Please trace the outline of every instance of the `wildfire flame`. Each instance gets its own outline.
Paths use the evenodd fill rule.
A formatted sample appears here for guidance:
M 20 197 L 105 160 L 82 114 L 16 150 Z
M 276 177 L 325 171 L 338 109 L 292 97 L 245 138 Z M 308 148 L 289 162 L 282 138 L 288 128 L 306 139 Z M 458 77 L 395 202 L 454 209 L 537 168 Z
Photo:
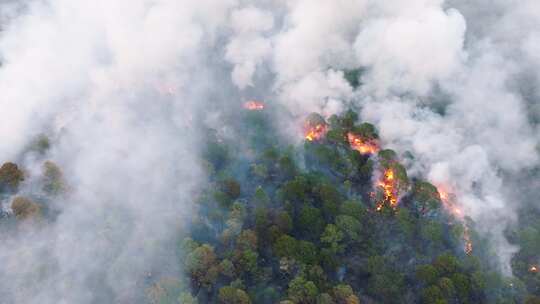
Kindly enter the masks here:
M 359 152 L 364 155 L 367 154 L 373 154 L 378 152 L 379 148 L 378 143 L 374 140 L 366 140 L 361 137 L 350 132 L 347 135 L 348 141 L 352 149 L 353 149 Z
M 461 221 L 464 222 L 464 217 L 463 213 L 460 208 L 456 205 L 455 201 L 451 199 L 447 191 L 444 190 L 442 186 L 437 188 L 441 200 L 445 209 L 449 211 L 455 217 Z M 464 228 L 462 239 L 463 238 L 465 244 L 464 246 L 464 250 L 467 255 L 471 254 L 473 250 L 473 246 L 472 241 L 470 235 L 469 227 L 464 223 Z
M 248 110 L 253 111 L 258 111 L 263 110 L 265 106 L 263 102 L 251 100 L 244 103 L 243 107 Z
M 311 141 L 317 141 L 322 139 L 326 134 L 327 130 L 327 126 L 324 124 L 317 124 L 313 126 L 306 124 L 305 131 L 305 136 L 306 140 Z
M 451 197 L 449 193 L 442 187 L 438 187 L 437 189 L 441 200 L 443 205 L 447 211 L 448 211 L 454 216 L 460 220 L 464 220 L 463 212 L 461 210 L 454 201 Z
M 382 189 L 384 196 L 383 200 L 379 202 L 376 207 L 376 210 L 379 211 L 383 208 L 384 205 L 388 205 L 395 209 L 398 204 L 398 191 L 396 185 L 395 174 L 392 169 L 386 169 L 381 180 L 378 182 L 378 186 Z
M 531 267 L 530 265 L 529 272 L 534 273 L 538 273 L 539 271 L 539 269 L 537 265 L 532 265 Z

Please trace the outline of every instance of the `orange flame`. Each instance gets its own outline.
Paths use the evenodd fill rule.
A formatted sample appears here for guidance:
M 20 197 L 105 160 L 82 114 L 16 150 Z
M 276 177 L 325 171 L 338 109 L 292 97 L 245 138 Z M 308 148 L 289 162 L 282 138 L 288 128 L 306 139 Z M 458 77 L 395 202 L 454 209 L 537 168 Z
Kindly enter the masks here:
M 529 272 L 534 273 L 538 273 L 539 271 L 539 269 L 537 265 L 532 265 L 531 267 L 530 265 Z
M 364 155 L 367 154 L 373 154 L 378 152 L 379 148 L 378 143 L 374 140 L 366 140 L 357 135 L 354 134 L 350 132 L 347 135 L 348 141 L 352 149 L 353 149 L 359 152 Z
M 449 211 L 452 215 L 461 221 L 464 222 L 464 217 L 463 213 L 448 193 L 442 187 L 438 187 L 437 189 L 442 202 L 445 209 Z M 473 246 L 472 241 L 470 235 L 469 227 L 464 223 L 464 228 L 462 239 L 463 238 L 465 244 L 464 246 L 464 250 L 467 255 L 471 254 L 473 250 Z
M 376 207 L 376 210 L 379 211 L 383 208 L 384 205 L 388 205 L 395 209 L 398 204 L 398 191 L 396 186 L 395 175 L 393 169 L 388 169 L 384 172 L 382 180 L 379 181 L 377 185 L 382 189 L 384 196 L 383 200 L 379 202 Z
M 251 100 L 246 102 L 245 102 L 243 106 L 246 109 L 252 111 L 258 111 L 263 110 L 265 106 L 263 102 Z
M 454 216 L 460 220 L 464 220 L 464 216 L 461 210 L 457 205 L 448 192 L 442 187 L 438 187 L 437 189 L 442 203 L 445 209 L 451 213 Z
M 326 135 L 327 131 L 327 126 L 324 124 L 317 124 L 313 126 L 309 124 L 306 124 L 305 129 L 305 136 L 306 140 L 311 141 L 318 141 L 320 140 Z

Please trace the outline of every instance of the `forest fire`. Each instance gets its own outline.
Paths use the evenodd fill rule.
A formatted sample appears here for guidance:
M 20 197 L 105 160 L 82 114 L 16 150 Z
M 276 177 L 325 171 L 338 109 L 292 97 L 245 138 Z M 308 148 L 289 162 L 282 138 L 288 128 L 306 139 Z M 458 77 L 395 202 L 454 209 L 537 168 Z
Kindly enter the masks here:
M 245 102 L 243 106 L 246 109 L 252 111 L 258 111 L 263 110 L 265 106 L 263 102 L 252 100 Z
M 327 130 L 327 126 L 323 124 L 318 124 L 314 126 L 312 126 L 306 125 L 305 132 L 305 136 L 306 140 L 311 141 L 317 141 L 323 139 L 326 134 Z
M 378 153 L 379 149 L 378 143 L 374 140 L 367 140 L 362 138 L 362 137 L 349 132 L 347 135 L 348 141 L 352 149 L 353 149 L 359 152 L 364 155 Z
M 539 267 L 537 265 L 533 265 L 529 267 L 529 272 L 534 273 L 538 273 L 539 271 Z
M 463 214 L 461 210 L 453 201 L 448 193 L 440 187 L 436 190 L 438 190 L 441 201 L 446 210 L 453 214 L 457 219 L 463 220 Z
M 398 192 L 396 187 L 395 174 L 392 169 L 386 169 L 383 175 L 383 179 L 378 182 L 378 186 L 382 189 L 384 197 L 377 205 L 376 210 L 379 211 L 383 208 L 384 205 L 388 205 L 393 208 L 396 208 L 398 203 Z
M 454 197 L 444 190 L 442 186 L 437 188 L 442 203 L 445 209 L 449 211 L 452 215 L 461 221 L 464 222 L 464 216 L 462 211 L 456 204 L 453 198 Z M 471 254 L 473 250 L 473 246 L 472 241 L 470 235 L 469 227 L 463 222 L 464 225 L 463 236 L 462 236 L 465 243 L 464 250 L 467 255 Z
M 312 142 L 321 140 L 325 137 L 328 130 L 328 126 L 324 118 L 320 115 L 316 113 L 311 113 L 306 119 L 304 126 L 304 133 L 305 139 Z

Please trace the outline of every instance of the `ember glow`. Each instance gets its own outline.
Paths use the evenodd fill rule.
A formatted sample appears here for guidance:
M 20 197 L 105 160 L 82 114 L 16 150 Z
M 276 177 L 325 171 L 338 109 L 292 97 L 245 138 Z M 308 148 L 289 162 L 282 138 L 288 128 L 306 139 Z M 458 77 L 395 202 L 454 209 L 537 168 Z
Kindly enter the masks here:
M 265 106 L 263 102 L 251 100 L 244 103 L 243 107 L 248 110 L 253 111 L 258 111 L 263 110 Z
M 378 143 L 374 140 L 367 140 L 362 138 L 362 137 L 349 132 L 347 135 L 348 141 L 352 149 L 353 149 L 359 152 L 364 155 L 378 153 L 379 149 Z
M 534 273 L 538 273 L 539 269 L 540 268 L 536 265 L 533 265 L 529 267 L 529 272 Z
M 464 248 L 465 253 L 469 255 L 473 252 L 473 246 L 472 241 L 470 235 L 469 227 L 464 223 L 464 216 L 462 210 L 460 209 L 452 198 L 454 198 L 448 192 L 444 190 L 444 187 L 438 187 L 439 196 L 445 209 L 451 213 L 455 217 L 460 220 L 463 224 L 464 229 L 462 237 L 465 243 Z
M 313 126 L 309 124 L 306 124 L 305 129 L 305 139 L 309 141 L 318 141 L 322 139 L 326 135 L 327 131 L 327 126 L 324 124 L 317 124 Z
M 384 205 L 388 205 L 395 209 L 398 203 L 398 193 L 396 185 L 395 174 L 392 169 L 386 169 L 381 180 L 378 183 L 378 185 L 384 193 L 384 197 L 382 201 L 378 202 L 376 209 L 378 211 L 380 211 Z

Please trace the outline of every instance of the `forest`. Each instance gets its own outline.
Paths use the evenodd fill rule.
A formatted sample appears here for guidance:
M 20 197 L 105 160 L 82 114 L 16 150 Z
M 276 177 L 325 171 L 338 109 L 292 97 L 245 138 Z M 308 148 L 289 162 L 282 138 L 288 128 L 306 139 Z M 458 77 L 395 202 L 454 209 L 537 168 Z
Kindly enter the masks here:
M 403 164 L 415 159 L 408 151 L 394 151 L 381 146 L 376 128 L 368 122 L 361 122 L 353 109 L 325 118 L 315 112 L 306 118 L 303 128 L 303 143 L 295 146 L 278 139 L 270 114 L 273 109 L 253 100 L 245 105 L 235 129 L 238 134 L 235 141 L 221 139 L 215 129 L 207 129 L 201 162 L 210 181 L 194 198 L 195 213 L 177 245 L 177 260 L 183 272 L 176 275 L 152 276 L 143 284 L 144 302 L 157 304 L 188 303 L 264 303 L 297 304 L 414 303 L 540 303 L 540 276 L 536 262 L 540 257 L 540 223 L 538 210 L 526 205 L 520 211 L 520 225 L 507 230 L 507 239 L 520 247 L 512 262 L 512 275 L 504 275 L 497 263 L 488 237 L 476 233 L 475 222 L 461 212 L 455 197 L 440 185 L 433 185 L 420 177 L 409 176 Z M 57 214 L 50 204 L 57 196 L 69 193 L 68 180 L 56 164 L 44 158 L 38 194 L 18 194 L 19 185 L 25 182 L 25 170 L 12 162 L 5 162 L 0 169 L 0 184 L 3 197 L 11 197 L 11 210 L 4 211 L 0 221 L 3 230 L 20 229 L 20 225 L 45 225 L 55 221 Z M 26 153 L 45 156 L 50 144 L 48 138 L 42 135 L 29 146 Z

